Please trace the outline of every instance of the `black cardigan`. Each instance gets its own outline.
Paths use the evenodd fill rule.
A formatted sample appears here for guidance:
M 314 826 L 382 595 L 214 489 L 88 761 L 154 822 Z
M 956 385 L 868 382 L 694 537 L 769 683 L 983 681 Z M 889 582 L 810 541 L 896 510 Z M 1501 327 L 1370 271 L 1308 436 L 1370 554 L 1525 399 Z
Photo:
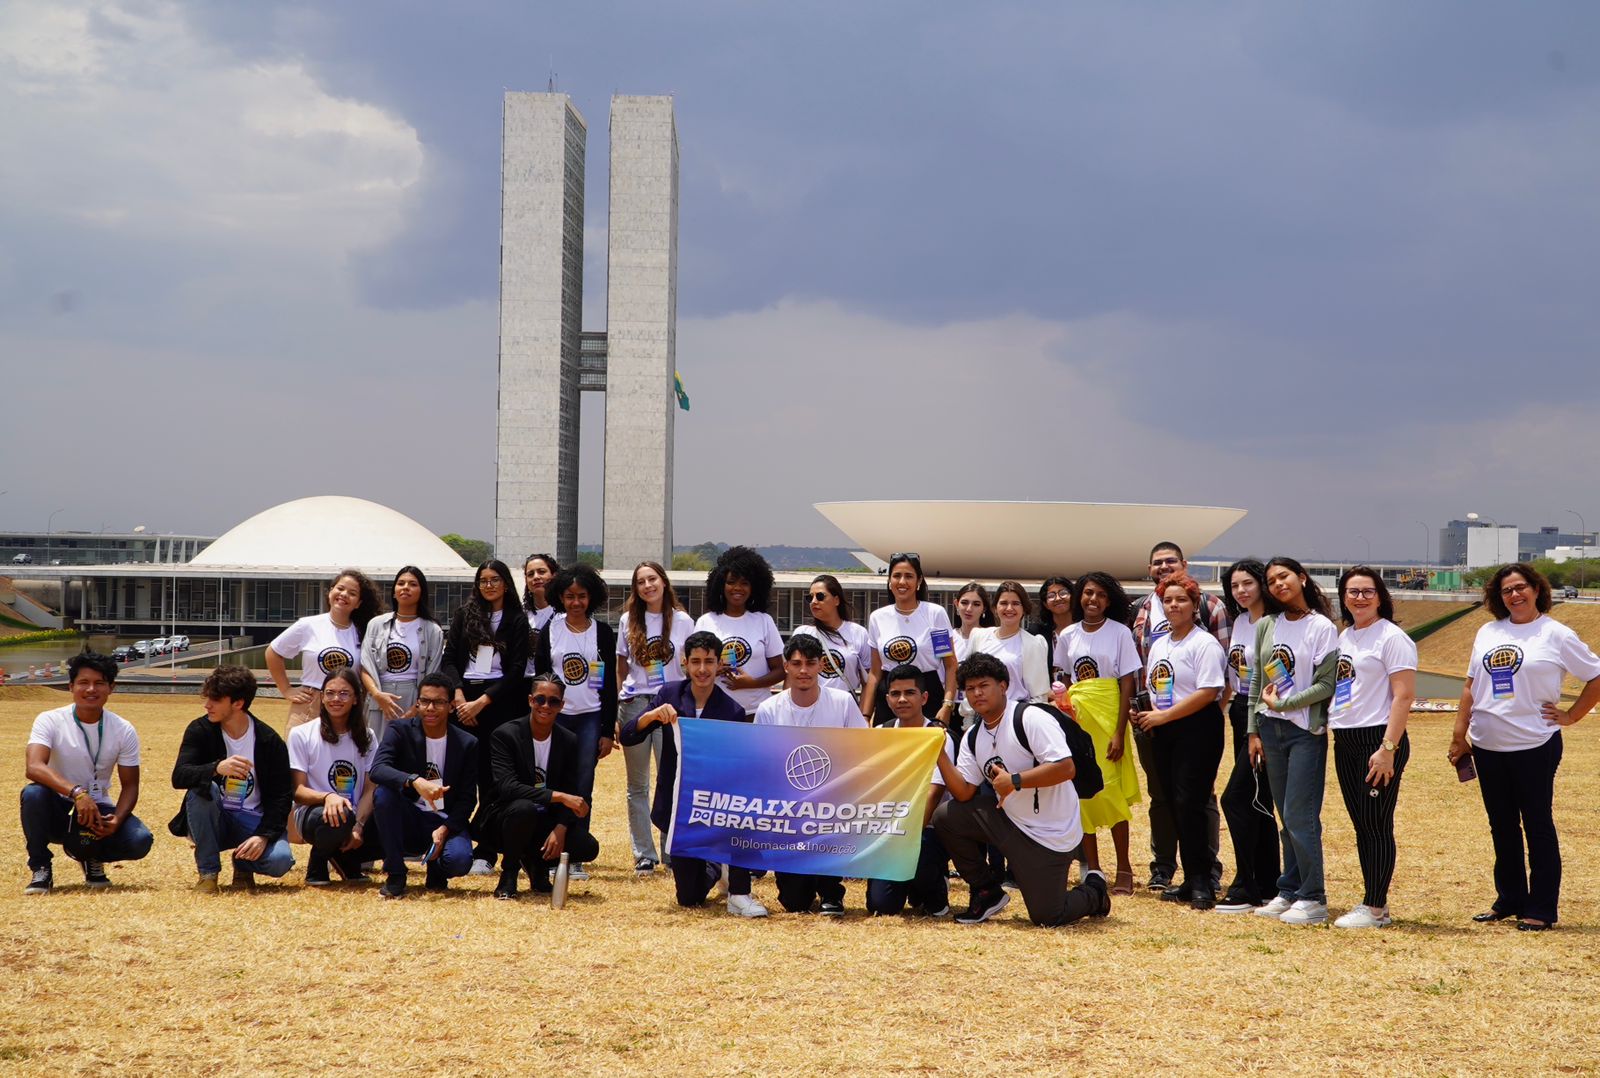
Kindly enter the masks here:
M 284 835 L 292 799 L 292 781 L 286 744 L 273 728 L 251 714 L 255 738 L 255 772 L 261 799 L 261 821 L 253 834 L 270 842 Z M 172 774 L 172 784 L 175 789 L 189 791 L 209 799 L 217 767 L 228 755 L 220 724 L 203 715 L 192 721 L 184 732 Z M 178 812 L 167 828 L 174 836 L 183 837 L 189 834 L 185 807 L 181 803 Z
M 502 678 L 488 686 L 486 693 L 496 704 L 505 705 L 522 694 L 529 652 L 529 622 L 521 605 L 507 599 L 502 608 L 502 618 L 494 638 L 500 655 Z M 449 676 L 459 685 L 465 683 L 464 675 L 470 664 L 474 649 L 466 641 L 463 620 L 465 609 L 464 605 L 452 616 L 442 659 L 442 672 Z
M 607 623 L 594 618 L 598 659 L 605 663 L 601 689 L 599 693 L 600 700 L 601 738 L 615 739 L 618 713 L 617 647 L 615 630 Z M 549 640 L 549 625 L 538 633 L 533 655 L 535 671 L 539 673 L 553 672 L 553 665 Z

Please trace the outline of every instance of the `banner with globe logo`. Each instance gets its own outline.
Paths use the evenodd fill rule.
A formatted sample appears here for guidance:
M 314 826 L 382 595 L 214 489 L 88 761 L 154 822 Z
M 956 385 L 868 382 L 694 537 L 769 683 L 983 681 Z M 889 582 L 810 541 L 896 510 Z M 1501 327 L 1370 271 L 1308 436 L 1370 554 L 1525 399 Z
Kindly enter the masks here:
M 668 853 L 754 869 L 872 879 L 909 880 L 915 875 L 928 796 L 944 735 L 942 729 L 843 729 L 790 727 L 685 719 L 672 726 L 678 741 L 677 797 L 667 843 Z

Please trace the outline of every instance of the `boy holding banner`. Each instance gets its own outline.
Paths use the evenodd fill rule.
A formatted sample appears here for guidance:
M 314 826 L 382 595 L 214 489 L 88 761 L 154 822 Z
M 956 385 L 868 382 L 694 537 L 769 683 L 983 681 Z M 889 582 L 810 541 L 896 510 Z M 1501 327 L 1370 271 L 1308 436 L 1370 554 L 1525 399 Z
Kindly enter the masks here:
M 931 786 L 921 833 L 921 850 L 913 881 L 871 879 L 867 885 L 866 908 L 873 915 L 897 914 L 909 903 L 914 912 L 921 912 L 933 917 L 943 917 L 949 914 L 947 866 L 949 859 L 931 824 L 934 812 L 945 796 L 944 781 L 936 763 L 931 776 Z M 926 695 L 920 670 L 908 664 L 902 664 L 889 671 L 885 678 L 887 704 L 895 720 L 894 726 L 909 728 L 943 728 L 925 716 Z M 942 756 L 953 751 L 954 740 L 945 732 Z
M 867 728 L 867 723 L 851 693 L 819 684 L 819 676 L 824 655 L 822 643 L 815 636 L 796 634 L 790 638 L 783 651 L 785 676 L 788 688 L 762 702 L 756 711 L 755 724 L 816 728 Z M 845 888 L 841 877 L 779 872 L 775 874 L 780 901 L 787 911 L 795 913 L 811 912 L 813 900 L 820 898 L 820 913 L 830 916 L 843 916 Z
M 1079 801 L 1072 780 L 1076 770 L 1063 732 L 1054 716 L 1040 707 L 1023 705 L 1017 717 L 1006 695 L 1009 677 L 1005 664 L 993 655 L 974 654 L 958 666 L 958 683 L 981 722 L 961 739 L 957 763 L 942 753 L 938 767 L 951 797 L 933 815 L 934 830 L 972 892 L 969 910 L 956 918 L 957 924 L 978 924 L 1000 913 L 1010 900 L 987 856 L 987 846 L 999 847 L 1018 884 L 1031 921 L 1046 926 L 1069 924 L 1086 916 L 1106 916 L 1112 904 L 1104 874 L 1090 870 L 1077 888 L 1067 890 L 1068 869 L 1082 841 Z

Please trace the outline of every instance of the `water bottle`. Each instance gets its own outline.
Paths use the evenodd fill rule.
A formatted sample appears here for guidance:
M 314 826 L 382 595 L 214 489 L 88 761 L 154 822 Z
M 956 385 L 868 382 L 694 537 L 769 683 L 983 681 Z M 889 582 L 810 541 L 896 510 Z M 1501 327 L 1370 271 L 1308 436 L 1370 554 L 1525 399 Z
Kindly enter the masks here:
M 564 907 L 567 894 L 569 878 L 569 854 L 565 851 L 560 854 L 558 866 L 556 870 L 552 888 L 551 903 L 553 909 L 560 909 Z

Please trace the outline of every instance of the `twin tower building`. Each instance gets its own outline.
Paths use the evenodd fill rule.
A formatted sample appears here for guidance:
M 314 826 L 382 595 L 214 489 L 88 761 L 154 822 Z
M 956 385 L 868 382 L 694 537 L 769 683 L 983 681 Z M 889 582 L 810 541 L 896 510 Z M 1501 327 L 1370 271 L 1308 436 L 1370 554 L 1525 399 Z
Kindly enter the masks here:
M 605 393 L 603 537 L 605 567 L 627 569 L 647 558 L 671 564 L 679 151 L 671 97 L 617 95 L 611 100 L 605 332 L 582 331 L 587 123 L 566 94 L 507 92 L 503 114 L 496 524 L 495 554 L 519 574 L 522 560 L 532 553 L 551 552 L 564 566 L 576 562 L 581 393 Z

